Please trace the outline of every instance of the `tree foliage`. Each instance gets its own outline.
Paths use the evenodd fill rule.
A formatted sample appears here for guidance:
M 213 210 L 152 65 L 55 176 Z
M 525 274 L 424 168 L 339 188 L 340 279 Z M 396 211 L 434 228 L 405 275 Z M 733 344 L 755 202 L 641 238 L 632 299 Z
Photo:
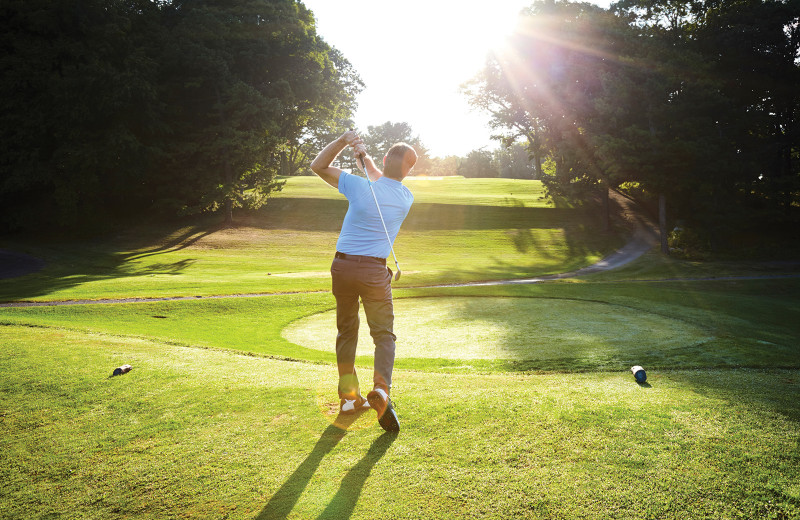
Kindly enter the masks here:
M 395 123 L 388 121 L 380 125 L 371 125 L 367 127 L 367 131 L 361 136 L 367 148 L 369 155 L 379 163 L 392 145 L 401 142 L 411 145 L 416 151 L 418 159 L 410 175 L 428 174 L 431 167 L 431 160 L 427 149 L 418 136 L 414 132 L 410 124 L 406 122 Z
M 535 3 L 523 13 L 506 49 L 489 57 L 483 71 L 463 88 L 474 105 L 490 112 L 497 137 L 507 143 L 523 137 L 538 166 L 544 157 L 555 166 L 553 175 L 543 177 L 551 194 L 586 200 L 603 194 L 607 188 L 635 184 L 641 191 L 669 201 L 671 221 L 682 220 L 712 243 L 735 236 L 749 225 L 794 223 L 800 201 L 800 134 L 797 129 L 800 106 L 800 5 L 797 0 L 619 0 L 609 11 L 587 4 L 548 0 Z
M 498 177 L 499 173 L 494 160 L 493 154 L 485 150 L 473 150 L 459 163 L 457 170 L 457 174 L 467 178 L 494 177 Z
M 14 228 L 56 224 L 68 228 L 150 210 L 171 214 L 201 212 L 225 207 L 228 218 L 233 207 L 256 207 L 264 203 L 270 192 L 280 187 L 275 178 L 292 152 L 325 126 L 348 120 L 362 83 L 346 59 L 317 35 L 312 13 L 296 0 L 222 0 L 154 2 L 150 0 L 5 0 L 0 7 L 2 53 L 2 177 L 0 187 L 3 221 Z

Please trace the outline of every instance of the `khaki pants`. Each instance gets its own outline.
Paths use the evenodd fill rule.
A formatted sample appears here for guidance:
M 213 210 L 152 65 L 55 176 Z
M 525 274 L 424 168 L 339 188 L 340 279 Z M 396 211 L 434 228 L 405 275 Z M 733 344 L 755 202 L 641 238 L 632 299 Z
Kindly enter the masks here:
M 359 384 L 354 365 L 358 338 L 359 322 L 359 297 L 363 305 L 368 325 L 375 346 L 374 359 L 373 388 L 381 388 L 389 394 L 395 354 L 395 343 L 396 337 L 393 332 L 393 309 L 391 283 L 391 271 L 382 262 L 370 257 L 349 256 L 345 259 L 335 258 L 331 266 L 332 288 L 337 305 L 337 327 L 336 350 L 339 378 L 339 398 L 353 398 L 360 393 Z

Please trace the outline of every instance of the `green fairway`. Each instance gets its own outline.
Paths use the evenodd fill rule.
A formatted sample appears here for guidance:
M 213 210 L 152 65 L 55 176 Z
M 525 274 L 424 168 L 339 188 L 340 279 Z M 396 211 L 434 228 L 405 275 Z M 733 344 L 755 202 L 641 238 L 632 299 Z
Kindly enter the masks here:
M 0 300 L 54 300 L 187 295 L 184 299 L 0 308 L 0 518 L 43 517 L 94 518 L 376 519 L 571 518 L 735 519 L 800 517 L 800 283 L 794 263 L 692 263 L 650 253 L 616 271 L 549 283 L 486 286 L 418 287 L 430 283 L 526 277 L 575 269 L 617 246 L 622 237 L 599 233 L 587 212 L 545 204 L 539 182 L 492 179 L 412 179 L 418 206 L 397 241 L 404 276 L 395 288 L 397 355 L 392 393 L 401 423 L 400 435 L 383 434 L 372 411 L 350 419 L 337 415 L 334 308 L 327 271 L 344 207 L 334 191 L 312 178 L 294 179 L 268 209 L 245 217 L 231 230 L 200 223 L 173 228 L 143 226 L 103 241 L 14 242 L 18 249 L 44 258 L 49 265 L 40 273 L 0 282 Z M 371 378 L 371 340 L 362 329 L 357 364 L 363 386 Z M 629 370 L 633 364 L 646 367 L 648 382 L 639 386 Z M 126 376 L 108 377 L 122 363 L 135 367 Z
M 47 266 L 40 272 L 15 280 L 0 280 L 0 301 L 90 299 L 102 298 L 271 293 L 330 289 L 329 270 L 339 229 L 347 204 L 345 199 L 317 177 L 290 177 L 283 191 L 263 210 L 239 217 L 235 228 L 222 228 L 214 220 L 196 221 L 173 226 L 138 226 L 118 235 L 92 240 L 51 239 L 45 242 L 6 242 L 0 246 L 22 251 L 43 259 Z M 409 179 L 407 183 L 417 199 L 394 246 L 405 274 L 399 282 L 399 287 L 425 284 L 512 278 L 562 272 L 590 264 L 621 244 L 622 236 L 603 233 L 583 209 L 555 208 L 542 200 L 542 187 L 539 181 L 452 178 L 447 180 Z

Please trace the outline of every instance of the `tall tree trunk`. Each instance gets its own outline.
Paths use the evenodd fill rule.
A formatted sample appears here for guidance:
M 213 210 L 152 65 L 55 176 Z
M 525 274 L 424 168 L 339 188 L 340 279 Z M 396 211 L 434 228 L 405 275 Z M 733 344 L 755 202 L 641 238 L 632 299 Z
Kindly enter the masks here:
M 602 219 L 602 228 L 604 232 L 610 231 L 610 199 L 609 195 L 610 189 L 610 185 L 608 181 L 607 176 L 603 176 L 602 181 L 603 188 L 602 191 L 602 210 L 603 214 Z
M 225 202 L 225 218 L 224 222 L 226 226 L 233 226 L 233 204 L 232 195 L 227 195 Z M 232 173 L 227 155 L 226 154 L 223 165 L 226 186 L 231 186 L 233 182 L 233 178 Z
M 280 165 L 279 167 L 280 175 L 284 176 L 288 176 L 290 174 L 289 167 L 289 162 L 285 151 L 280 151 Z
M 228 155 L 226 149 L 223 159 L 223 170 L 225 186 L 225 190 L 231 190 L 233 183 L 233 177 Z M 232 196 L 229 191 L 225 198 L 224 215 L 224 222 L 226 226 L 232 226 L 233 222 L 233 203 Z M 218 87 L 215 87 L 218 109 L 218 115 L 222 132 L 227 132 L 227 126 L 220 94 Z
M 664 255 L 669 255 L 669 250 L 667 237 L 666 208 L 666 198 L 663 194 L 659 194 L 658 198 L 659 210 L 659 225 L 661 240 L 661 250 Z

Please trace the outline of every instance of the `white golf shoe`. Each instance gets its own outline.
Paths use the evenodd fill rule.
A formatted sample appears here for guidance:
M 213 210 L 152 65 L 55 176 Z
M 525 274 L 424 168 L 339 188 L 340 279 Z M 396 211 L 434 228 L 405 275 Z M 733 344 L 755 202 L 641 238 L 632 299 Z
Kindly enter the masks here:
M 370 403 L 363 396 L 359 395 L 356 399 L 344 399 L 344 398 L 340 400 L 340 412 L 347 415 L 352 414 L 370 409 Z

